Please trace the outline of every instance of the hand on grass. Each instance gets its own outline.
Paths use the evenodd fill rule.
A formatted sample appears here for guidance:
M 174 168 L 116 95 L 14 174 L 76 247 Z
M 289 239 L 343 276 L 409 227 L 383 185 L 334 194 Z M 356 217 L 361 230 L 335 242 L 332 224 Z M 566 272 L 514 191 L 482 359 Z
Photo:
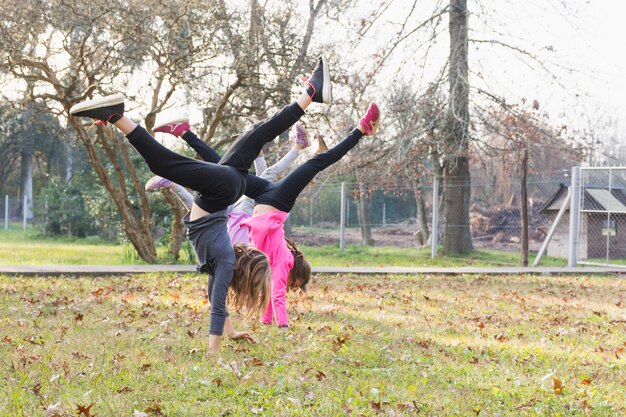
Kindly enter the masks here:
M 238 341 L 241 340 L 246 341 L 251 343 L 255 343 L 255 342 L 252 336 L 247 332 L 233 332 L 235 333 L 231 335 L 228 337 L 232 340 Z

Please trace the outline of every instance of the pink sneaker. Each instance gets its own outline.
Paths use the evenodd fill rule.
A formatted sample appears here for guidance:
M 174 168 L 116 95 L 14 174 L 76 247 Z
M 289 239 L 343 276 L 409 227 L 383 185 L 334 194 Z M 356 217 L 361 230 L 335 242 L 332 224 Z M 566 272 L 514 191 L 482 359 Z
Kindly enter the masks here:
M 301 123 L 296 123 L 295 126 L 295 143 L 301 145 L 305 148 L 309 147 L 310 143 L 308 139 L 307 131 Z
M 184 132 L 190 130 L 189 119 L 188 117 L 183 117 L 175 120 L 166 121 L 155 126 L 153 129 L 154 132 L 168 133 L 173 135 L 177 137 L 181 136 Z
M 364 134 L 368 136 L 373 135 L 377 131 L 380 118 L 380 111 L 378 107 L 375 102 L 371 102 L 365 116 L 360 120 L 359 125 L 364 129 Z
M 169 188 L 173 182 L 165 178 L 158 176 L 154 176 L 148 180 L 145 185 L 145 190 L 148 191 L 154 191 L 165 188 Z

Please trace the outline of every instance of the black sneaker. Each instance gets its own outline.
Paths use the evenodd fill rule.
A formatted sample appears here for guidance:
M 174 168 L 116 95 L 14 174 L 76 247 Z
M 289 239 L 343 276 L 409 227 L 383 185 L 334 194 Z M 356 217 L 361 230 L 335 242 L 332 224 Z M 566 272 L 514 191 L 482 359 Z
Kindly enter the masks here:
M 97 98 L 79 103 L 71 107 L 69 114 L 78 117 L 88 117 L 97 120 L 106 124 L 107 122 L 114 123 L 120 119 L 124 113 L 124 102 L 125 98 L 123 94 L 120 93 L 116 94 Z
M 303 78 L 304 83 L 307 85 L 307 92 L 314 102 L 330 104 L 332 99 L 330 76 L 328 66 L 324 57 L 320 56 L 318 59 L 317 64 L 309 78 Z

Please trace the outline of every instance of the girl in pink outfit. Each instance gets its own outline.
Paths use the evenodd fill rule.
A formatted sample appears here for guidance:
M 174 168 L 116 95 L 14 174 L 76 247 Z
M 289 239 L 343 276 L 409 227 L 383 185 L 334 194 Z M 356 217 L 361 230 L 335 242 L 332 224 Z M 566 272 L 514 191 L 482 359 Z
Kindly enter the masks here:
M 285 241 L 283 225 L 288 216 L 287 212 L 276 210 L 271 210 L 243 221 L 242 224 L 249 227 L 250 241 L 254 247 L 266 254 L 270 262 L 270 268 L 272 272 L 272 297 L 262 318 L 263 324 L 271 324 L 275 313 L 276 322 L 279 327 L 288 327 L 286 296 L 290 272 L 294 264 L 294 258 Z
M 284 238 L 284 223 L 298 196 L 315 176 L 320 172 L 341 159 L 345 154 L 357 144 L 362 136 L 374 134 L 377 129 L 380 113 L 376 103 L 371 103 L 366 114 L 360 121 L 358 126 L 344 139 L 334 147 L 323 153 L 317 155 L 301 165 L 282 179 L 273 183 L 258 177 L 249 176 L 244 194 L 255 200 L 256 204 L 252 218 L 242 221 L 241 224 L 249 227 L 250 239 L 253 246 L 265 253 L 269 259 L 272 272 L 272 296 L 262 320 L 266 324 L 271 324 L 274 318 L 279 327 L 288 327 L 288 317 L 286 303 L 286 288 L 292 286 L 296 286 L 293 270 L 294 258 Z

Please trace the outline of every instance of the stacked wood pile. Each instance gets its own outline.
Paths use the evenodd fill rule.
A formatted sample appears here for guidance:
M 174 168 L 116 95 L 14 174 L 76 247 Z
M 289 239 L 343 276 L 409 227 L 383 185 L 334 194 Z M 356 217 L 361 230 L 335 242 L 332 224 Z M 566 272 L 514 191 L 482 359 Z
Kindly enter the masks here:
M 519 243 L 521 235 L 521 217 L 520 210 L 516 201 L 513 197 L 510 205 L 505 206 L 486 208 L 474 203 L 470 210 L 470 223 L 473 239 L 477 239 L 487 241 L 494 243 Z M 529 202 L 529 237 L 530 241 L 541 242 L 545 238 L 547 230 L 549 226 L 549 220 L 546 215 L 540 213 L 541 204 L 534 202 Z

